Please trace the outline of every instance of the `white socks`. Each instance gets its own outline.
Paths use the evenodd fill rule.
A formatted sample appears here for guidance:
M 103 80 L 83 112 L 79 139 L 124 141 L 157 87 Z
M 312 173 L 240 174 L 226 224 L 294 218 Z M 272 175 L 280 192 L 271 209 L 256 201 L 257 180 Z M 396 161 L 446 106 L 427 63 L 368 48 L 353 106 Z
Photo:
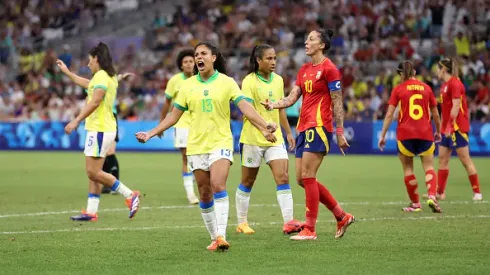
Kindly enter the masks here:
M 111 190 L 116 192 L 122 195 L 126 199 L 131 197 L 133 192 L 132 191 L 131 189 L 130 189 L 121 182 L 118 180 L 116 180 L 116 181 L 111 188 Z
M 98 210 L 100 199 L 100 195 L 89 193 L 88 196 L 87 206 L 86 210 L 87 214 L 95 214 L 99 211 Z
M 182 173 L 184 187 L 187 195 L 187 197 L 195 197 L 194 188 L 194 180 L 193 173 Z
M 237 189 L 236 194 L 236 208 L 237 212 L 238 224 L 245 223 L 247 222 L 248 211 L 249 205 L 251 188 L 246 187 L 244 186 L 240 183 Z
M 203 220 L 212 240 L 216 240 L 217 236 L 217 227 L 216 214 L 214 206 L 214 201 L 212 201 L 207 203 L 201 202 L 200 203 L 201 213 Z
M 293 206 L 294 208 L 292 193 L 290 187 L 290 186 L 287 182 L 286 184 L 282 184 L 277 186 L 277 199 L 280 206 L 284 222 L 285 223 L 289 222 L 289 221 L 293 220 Z
M 218 231 L 218 234 L 224 237 L 226 237 L 226 233 L 229 211 L 229 200 L 228 195 L 226 190 L 222 191 L 214 194 L 215 208 Z

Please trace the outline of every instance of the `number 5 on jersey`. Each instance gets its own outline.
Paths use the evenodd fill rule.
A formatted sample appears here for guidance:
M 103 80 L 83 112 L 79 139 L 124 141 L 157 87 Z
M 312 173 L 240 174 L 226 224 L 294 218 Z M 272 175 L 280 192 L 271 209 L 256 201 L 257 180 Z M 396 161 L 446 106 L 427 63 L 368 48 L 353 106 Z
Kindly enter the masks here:
M 415 103 L 415 100 L 419 100 L 423 98 L 424 97 L 420 94 L 413 94 L 409 99 L 409 116 L 414 120 L 420 120 L 423 116 L 424 113 L 421 105 Z

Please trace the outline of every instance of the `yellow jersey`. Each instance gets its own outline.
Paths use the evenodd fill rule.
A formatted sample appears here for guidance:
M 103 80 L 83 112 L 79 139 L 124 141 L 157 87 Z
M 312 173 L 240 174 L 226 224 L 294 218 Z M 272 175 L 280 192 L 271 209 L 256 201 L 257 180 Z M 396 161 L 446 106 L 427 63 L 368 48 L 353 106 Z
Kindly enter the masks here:
M 165 96 L 170 99 L 175 99 L 178 94 L 179 90 L 179 88 L 182 84 L 187 78 L 183 72 L 181 72 L 171 77 L 167 84 L 167 86 L 165 92 Z M 190 122 L 190 117 L 189 112 L 186 111 L 182 116 L 174 127 L 177 128 L 189 128 Z
M 246 99 L 243 95 L 239 87 L 233 79 L 216 71 L 206 82 L 198 74 L 188 79 L 183 83 L 175 100 L 174 107 L 180 110 L 189 112 L 190 116 L 190 128 L 187 147 L 187 155 L 208 154 L 221 149 L 233 151 L 233 138 L 230 126 L 230 100 L 236 104 L 241 100 Z
M 113 106 L 114 106 L 117 93 L 118 82 L 116 76 L 110 77 L 105 70 L 100 70 L 95 73 L 88 86 L 87 95 L 87 103 L 92 100 L 95 89 L 103 89 L 105 93 L 103 100 L 96 110 L 86 118 L 85 124 L 85 128 L 87 131 L 108 132 L 116 132 L 116 120 L 113 113 Z
M 268 99 L 273 102 L 282 99 L 284 96 L 284 85 L 282 77 L 274 73 L 271 74 L 269 80 L 264 79 L 262 76 L 256 73 L 251 73 L 246 76 L 242 82 L 242 91 L 244 96 L 253 100 L 253 105 L 256 110 L 265 121 L 276 123 L 279 127 L 280 123 L 279 109 L 275 109 L 271 111 L 266 110 L 260 103 Z M 276 131 L 275 134 L 277 140 L 274 144 L 266 140 L 261 131 L 254 127 L 250 121 L 244 117 L 244 122 L 239 142 L 250 145 L 263 146 L 273 146 L 282 145 L 284 141 L 281 131 Z

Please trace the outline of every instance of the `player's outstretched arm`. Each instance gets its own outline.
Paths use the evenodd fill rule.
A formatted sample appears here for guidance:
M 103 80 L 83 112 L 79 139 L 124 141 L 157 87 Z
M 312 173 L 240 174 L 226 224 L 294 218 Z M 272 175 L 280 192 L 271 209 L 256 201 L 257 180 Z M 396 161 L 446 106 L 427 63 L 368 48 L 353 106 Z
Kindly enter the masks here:
M 97 109 L 98 107 L 101 103 L 102 102 L 105 95 L 105 91 L 103 89 L 97 88 L 94 92 L 92 98 L 82 110 L 76 118 L 66 125 L 65 129 L 65 133 L 69 134 L 78 127 L 78 125 Z
M 276 102 L 271 102 L 267 99 L 266 102 L 261 102 L 261 103 L 267 110 L 278 109 L 282 109 L 287 108 L 293 105 L 298 101 L 301 96 L 301 89 L 299 86 L 295 85 L 292 89 L 288 96 Z
M 385 137 L 388 130 L 392 122 L 394 113 L 396 108 L 395 106 L 391 105 L 389 105 L 388 108 L 385 118 L 383 122 L 383 125 L 381 133 L 378 144 L 379 149 L 380 149 L 382 152 L 386 143 Z
M 71 81 L 72 81 L 77 85 L 82 87 L 83 88 L 88 89 L 89 84 L 90 80 L 79 76 L 76 74 L 70 71 L 68 67 L 66 65 L 62 60 L 58 59 L 56 62 L 57 65 L 63 73 L 69 77 Z
M 333 108 L 333 112 L 336 125 L 336 127 L 337 143 L 342 153 L 343 155 L 344 153 L 344 149 L 348 148 L 350 146 L 344 136 L 344 131 L 343 133 L 344 125 L 344 112 L 343 103 L 342 90 L 337 90 L 339 91 L 331 91 L 330 94 L 332 102 Z
M 267 123 L 257 112 L 252 106 L 251 104 L 244 100 L 242 100 L 237 103 L 237 106 L 246 118 L 258 129 L 262 132 L 267 140 L 271 142 L 276 142 L 277 140 L 273 133 L 277 130 L 277 125 L 274 123 Z
M 161 136 L 161 133 L 165 131 L 177 123 L 181 116 L 182 116 L 184 112 L 185 111 L 178 108 L 173 108 L 172 112 L 162 121 L 154 128 L 147 132 L 137 132 L 135 135 L 138 141 L 142 143 L 146 142 L 153 137 L 157 135 Z
M 287 139 L 289 146 L 289 150 L 292 151 L 295 147 L 295 140 L 292 134 L 292 133 L 287 117 L 286 111 L 285 109 L 281 109 L 280 111 L 279 109 L 280 118 L 280 122 L 281 128 L 283 128 L 286 133 Z

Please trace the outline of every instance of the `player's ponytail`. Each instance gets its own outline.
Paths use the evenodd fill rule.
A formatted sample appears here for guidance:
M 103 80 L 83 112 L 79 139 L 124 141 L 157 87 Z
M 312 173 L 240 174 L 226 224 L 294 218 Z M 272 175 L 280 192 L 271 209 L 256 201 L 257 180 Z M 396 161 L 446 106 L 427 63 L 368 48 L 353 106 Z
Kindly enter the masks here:
M 401 76 L 403 80 L 404 81 L 405 81 L 415 76 L 415 71 L 413 63 L 410 61 L 404 61 L 400 63 L 397 69 L 397 71 Z
M 445 58 L 439 62 L 438 66 L 440 70 L 441 69 L 444 67 L 446 68 L 448 74 L 450 74 L 456 77 L 460 76 L 459 75 L 459 65 L 458 60 L 454 57 L 451 58 Z
M 108 46 L 104 43 L 100 42 L 100 43 L 89 51 L 89 54 L 93 57 L 97 57 L 97 59 L 100 69 L 106 71 L 108 75 L 112 77 L 116 75 L 116 71 L 114 67 L 112 62 L 112 58 Z
M 252 73 L 256 73 L 259 69 L 259 65 L 257 61 L 257 58 L 263 59 L 262 58 L 264 54 L 265 50 L 272 49 L 273 49 L 273 47 L 267 44 L 259 44 L 261 45 L 256 45 L 252 50 L 252 52 L 249 61 L 249 67 L 248 74 Z
M 194 53 L 198 46 L 205 46 L 210 50 L 211 50 L 212 55 L 216 55 L 216 59 L 213 64 L 214 69 L 221 73 L 226 75 L 226 61 L 224 57 L 218 48 L 212 44 L 208 42 L 200 42 L 195 46 L 194 51 Z M 198 72 L 197 64 L 195 64 L 194 69 L 194 74 L 197 74 Z
M 330 48 L 331 46 L 331 39 L 334 35 L 334 33 L 332 30 L 328 29 L 327 30 L 323 29 L 318 29 L 314 30 L 318 33 L 319 33 L 319 37 L 321 41 L 321 42 L 325 44 L 325 46 L 323 50 L 323 54 L 326 54 Z

